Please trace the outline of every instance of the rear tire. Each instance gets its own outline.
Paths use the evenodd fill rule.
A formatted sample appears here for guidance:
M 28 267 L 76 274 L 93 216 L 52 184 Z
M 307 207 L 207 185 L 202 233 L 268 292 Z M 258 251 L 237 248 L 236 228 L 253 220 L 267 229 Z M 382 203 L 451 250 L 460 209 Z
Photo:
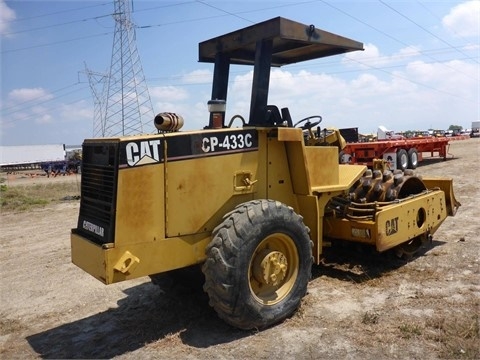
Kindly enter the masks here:
M 408 168 L 408 155 L 406 150 L 405 149 L 401 149 L 397 151 L 397 165 L 396 169 L 398 169 L 404 171 Z
M 309 237 L 309 229 L 304 225 L 302 217 L 295 213 L 292 208 L 273 200 L 255 200 L 240 205 L 224 217 L 224 221 L 213 230 L 211 243 L 206 248 L 207 259 L 202 269 L 205 275 L 204 290 L 208 293 L 211 305 L 222 319 L 231 325 L 243 329 L 263 329 L 281 321 L 288 317 L 299 307 L 301 300 L 306 292 L 313 260 L 312 253 L 312 242 Z
M 408 150 L 408 168 L 413 170 L 417 168 L 418 164 L 418 153 L 416 149 L 414 148 L 412 148 Z

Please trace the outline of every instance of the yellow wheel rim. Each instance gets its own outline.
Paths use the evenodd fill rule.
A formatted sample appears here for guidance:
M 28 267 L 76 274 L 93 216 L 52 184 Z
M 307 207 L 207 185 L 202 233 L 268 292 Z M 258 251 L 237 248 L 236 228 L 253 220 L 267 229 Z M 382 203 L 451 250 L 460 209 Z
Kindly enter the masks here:
M 251 259 L 249 267 L 249 282 L 251 293 L 257 301 L 265 305 L 273 305 L 283 300 L 291 291 L 294 285 L 298 275 L 299 259 L 298 252 L 294 242 L 290 236 L 280 233 L 274 233 L 262 240 L 255 250 Z

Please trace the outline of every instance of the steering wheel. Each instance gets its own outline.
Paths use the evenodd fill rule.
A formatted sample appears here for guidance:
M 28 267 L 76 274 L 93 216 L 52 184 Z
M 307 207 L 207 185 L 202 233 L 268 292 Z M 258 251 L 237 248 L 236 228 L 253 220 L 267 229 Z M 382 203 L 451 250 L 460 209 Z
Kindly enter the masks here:
M 313 128 L 313 127 L 317 125 L 322 121 L 322 117 L 318 115 L 314 115 L 303 119 L 294 124 L 294 127 L 296 127 L 301 124 L 305 123 L 304 125 L 300 126 L 302 130 L 309 130 Z M 318 120 L 311 122 L 309 121 L 312 119 L 318 119 Z

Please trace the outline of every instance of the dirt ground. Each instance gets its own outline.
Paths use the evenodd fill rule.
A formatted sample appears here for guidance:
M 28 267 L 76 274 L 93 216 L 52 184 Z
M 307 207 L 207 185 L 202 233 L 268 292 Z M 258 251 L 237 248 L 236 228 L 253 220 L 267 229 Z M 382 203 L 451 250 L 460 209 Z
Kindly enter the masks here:
M 263 331 L 242 331 L 229 327 L 217 317 L 200 288 L 178 285 L 168 289 L 153 285 L 148 278 L 106 286 L 70 263 L 69 229 L 76 226 L 79 201 L 66 202 L 30 212 L 1 214 L 0 252 L 0 359 L 70 358 L 163 359 L 465 359 L 479 359 L 480 269 L 480 223 L 479 219 L 480 183 L 480 138 L 451 142 L 449 161 L 427 160 L 416 171 L 423 176 L 447 176 L 453 178 L 456 197 L 462 204 L 455 217 L 449 217 L 436 233 L 432 244 L 408 262 L 385 255 L 371 254 L 354 248 L 326 252 L 324 264 L 314 268 L 308 292 L 296 314 L 282 323 Z M 38 179 L 23 178 L 22 182 L 58 181 L 42 177 Z

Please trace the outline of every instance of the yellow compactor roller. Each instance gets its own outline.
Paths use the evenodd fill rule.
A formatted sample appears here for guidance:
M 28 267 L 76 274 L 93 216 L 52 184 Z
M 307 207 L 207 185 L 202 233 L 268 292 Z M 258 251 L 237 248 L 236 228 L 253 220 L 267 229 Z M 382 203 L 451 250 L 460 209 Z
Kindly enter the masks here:
M 339 165 L 339 150 L 344 144 L 338 132 L 321 130 L 319 115 L 293 121 L 288 109 L 268 104 L 270 68 L 363 49 L 362 43 L 279 17 L 199 43 L 199 61 L 215 64 L 208 126 L 199 131 L 179 131 L 184 119 L 175 113 L 159 113 L 154 121 L 158 134 L 107 138 L 86 139 L 83 144 L 81 200 L 77 227 L 71 231 L 72 262 L 106 284 L 159 274 L 200 264 L 206 281 L 203 286 L 216 313 L 229 324 L 244 329 L 265 328 L 290 316 L 298 307 L 306 291 L 313 264 L 320 264 L 323 247 L 338 239 L 371 245 L 381 252 L 392 249 L 401 254 L 412 254 L 433 234 L 448 215 L 453 215 L 459 205 L 455 200 L 450 179 L 421 179 L 410 173 L 369 170 L 363 165 Z M 250 112 L 225 118 L 230 64 L 254 65 Z

